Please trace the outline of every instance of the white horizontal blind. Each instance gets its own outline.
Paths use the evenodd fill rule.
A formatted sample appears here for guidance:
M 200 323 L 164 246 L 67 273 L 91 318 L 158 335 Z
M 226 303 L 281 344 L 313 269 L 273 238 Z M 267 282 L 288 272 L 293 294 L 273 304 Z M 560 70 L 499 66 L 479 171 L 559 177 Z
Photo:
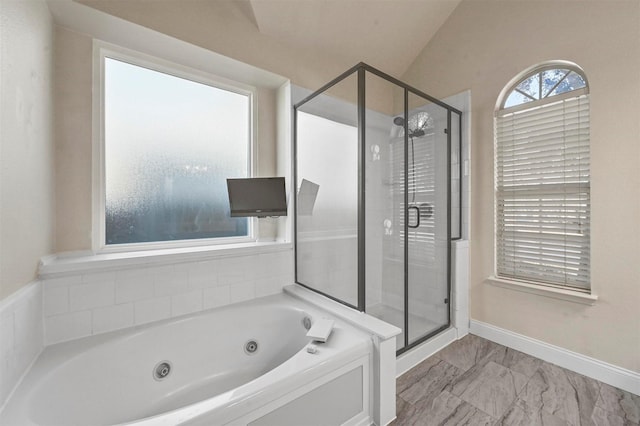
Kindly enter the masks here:
M 515 112 L 500 111 L 496 119 L 496 261 L 497 276 L 585 290 L 590 289 L 590 210 L 589 97 L 585 94 L 577 97 L 570 98 Z

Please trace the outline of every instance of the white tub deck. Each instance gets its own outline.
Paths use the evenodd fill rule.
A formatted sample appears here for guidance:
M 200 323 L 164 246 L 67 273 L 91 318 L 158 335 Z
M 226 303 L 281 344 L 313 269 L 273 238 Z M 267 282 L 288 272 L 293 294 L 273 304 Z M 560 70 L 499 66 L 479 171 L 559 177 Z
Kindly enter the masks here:
M 359 370 L 360 408 L 355 415 L 345 419 L 354 424 L 370 422 L 369 392 L 373 346 L 371 335 L 355 327 L 346 320 L 296 297 L 284 293 L 166 321 L 72 341 L 47 347 L 12 396 L 0 416 L 0 424 L 40 425 L 75 424 L 109 425 L 243 424 L 259 424 L 259 420 L 322 386 L 328 386 L 347 373 Z M 317 354 L 308 353 L 306 347 L 309 342 L 303 322 L 304 317 L 335 319 L 336 325 L 327 343 L 318 345 Z M 152 376 L 154 366 L 163 361 L 171 363 L 171 373 L 160 382 Z M 244 349 L 248 340 L 258 341 L 256 353 L 247 354 Z M 288 414 L 293 421 L 296 414 Z

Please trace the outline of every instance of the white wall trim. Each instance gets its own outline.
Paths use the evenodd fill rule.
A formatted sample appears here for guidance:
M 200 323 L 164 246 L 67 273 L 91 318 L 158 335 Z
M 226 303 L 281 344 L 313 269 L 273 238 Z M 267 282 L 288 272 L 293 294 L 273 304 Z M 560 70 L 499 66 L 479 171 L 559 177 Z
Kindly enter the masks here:
M 114 253 L 96 253 L 89 251 L 68 252 L 45 256 L 39 262 L 39 278 L 53 278 L 90 273 L 112 271 L 119 271 L 125 268 L 150 267 L 181 263 L 201 262 L 214 259 L 247 256 L 288 251 L 292 250 L 292 243 L 278 242 L 255 242 L 251 243 L 245 243 L 174 248 Z
M 619 367 L 563 348 L 476 320 L 471 320 L 470 329 L 471 333 L 554 364 L 635 394 L 640 396 L 640 373 Z
M 491 276 L 484 281 L 495 286 L 511 290 L 524 292 L 571 302 L 589 305 L 594 305 L 598 299 L 597 295 L 578 291 L 567 288 L 565 289 L 552 286 L 547 286 L 535 283 L 530 283 L 523 281 L 519 281 Z

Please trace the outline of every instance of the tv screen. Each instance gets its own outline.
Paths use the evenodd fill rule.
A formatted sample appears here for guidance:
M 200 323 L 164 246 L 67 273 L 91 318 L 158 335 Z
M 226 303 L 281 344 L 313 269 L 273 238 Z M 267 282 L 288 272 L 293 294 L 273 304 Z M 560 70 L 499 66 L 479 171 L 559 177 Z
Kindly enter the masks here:
M 227 183 L 230 207 L 230 213 L 231 217 L 238 217 L 255 216 L 259 217 L 278 216 L 287 216 L 287 209 L 285 189 L 285 181 L 284 177 L 270 177 L 268 178 L 231 178 L 227 179 Z

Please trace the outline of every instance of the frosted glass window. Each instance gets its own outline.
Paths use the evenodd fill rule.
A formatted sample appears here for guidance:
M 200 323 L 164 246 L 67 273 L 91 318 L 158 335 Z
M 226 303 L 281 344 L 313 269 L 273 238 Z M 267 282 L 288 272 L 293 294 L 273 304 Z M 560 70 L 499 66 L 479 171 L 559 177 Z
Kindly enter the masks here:
M 226 181 L 228 177 L 249 177 L 251 95 L 238 93 L 105 57 L 104 71 L 105 239 L 107 245 L 211 238 L 248 236 L 250 232 L 248 218 L 230 218 Z

